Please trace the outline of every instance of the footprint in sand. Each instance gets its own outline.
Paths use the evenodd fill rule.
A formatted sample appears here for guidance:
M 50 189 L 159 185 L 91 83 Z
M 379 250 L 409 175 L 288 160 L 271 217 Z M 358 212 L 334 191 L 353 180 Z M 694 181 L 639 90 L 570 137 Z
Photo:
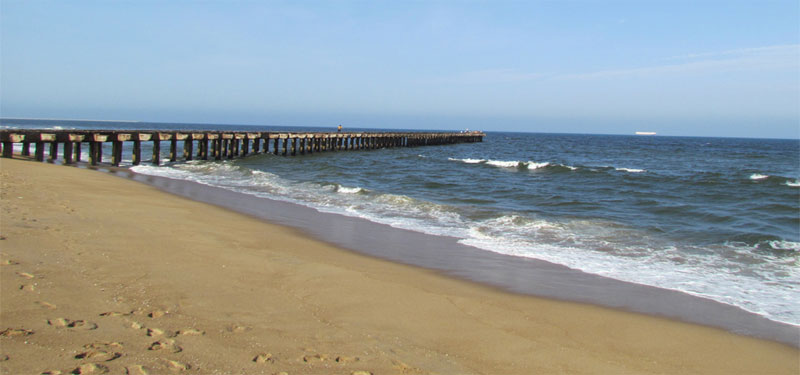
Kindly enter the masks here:
M 94 361 L 107 362 L 114 360 L 121 357 L 122 353 L 110 351 L 98 350 L 93 350 L 95 349 L 80 353 L 75 356 L 75 359 L 85 359 Z
M 0 362 L 8 361 L 11 358 L 7 355 L 0 355 Z
M 254 357 L 252 361 L 260 364 L 267 363 L 274 363 L 275 359 L 271 353 L 261 353 Z
M 179 335 L 188 336 L 200 336 L 205 335 L 205 331 L 198 330 L 196 329 L 191 328 L 187 329 L 181 330 L 177 332 Z
M 34 333 L 34 331 L 26 329 L 21 329 L 9 328 L 1 332 L 0 331 L 0 336 L 11 337 L 21 337 L 30 335 Z
M 96 342 L 87 344 L 82 347 L 85 349 L 93 350 L 110 351 L 119 351 L 123 349 L 123 345 L 118 342 Z
M 146 335 L 152 337 L 164 336 L 169 337 L 174 337 L 178 334 L 174 331 L 165 331 L 161 329 L 155 328 L 148 328 L 147 331 Z
M 337 356 L 334 360 L 338 363 L 344 364 L 356 362 L 360 361 L 360 358 L 358 357 L 341 356 Z
M 101 364 L 91 363 L 87 363 L 81 365 L 70 372 L 70 374 L 102 374 L 106 373 L 110 370 L 108 367 Z
M 152 343 L 148 348 L 148 350 L 155 351 L 159 351 L 163 350 L 168 351 L 175 353 L 181 352 L 182 348 L 178 345 L 177 345 L 175 341 L 170 339 L 166 339 L 164 340 L 160 340 Z
M 418 369 L 412 367 L 401 361 L 394 359 L 391 360 L 391 361 L 393 365 L 393 368 L 403 373 L 407 373 L 413 371 L 417 371 Z
M 19 289 L 25 291 L 32 292 L 36 290 L 36 284 L 23 284 L 19 286 Z
M 175 372 L 179 372 L 191 369 L 191 365 L 177 361 L 171 360 L 165 360 L 167 368 L 171 371 Z
M 43 372 L 39 375 L 61 375 L 62 373 L 61 371 L 57 370 L 48 370 Z
M 314 354 L 312 355 L 305 355 L 301 358 L 303 362 L 309 363 L 311 362 L 322 361 L 326 361 L 330 359 L 330 356 L 326 354 Z
M 82 320 L 73 320 L 65 318 L 58 318 L 54 319 L 51 319 L 47 321 L 49 325 L 59 328 L 81 329 L 84 330 L 93 330 L 98 328 L 97 324 L 89 322 Z
M 57 307 L 56 305 L 43 301 L 36 301 L 35 303 L 41 307 L 53 310 L 51 309 L 56 309 Z
M 109 311 L 111 312 L 106 312 L 99 314 L 102 317 L 115 317 L 128 316 L 132 314 L 132 310 L 131 312 L 125 312 Z
M 153 318 L 159 318 L 164 316 L 169 313 L 167 312 L 169 311 L 161 310 L 155 310 L 147 314 L 148 317 Z
M 240 333 L 248 331 L 252 328 L 244 326 L 242 326 L 237 324 L 233 324 L 231 325 L 230 325 L 225 328 L 227 332 L 234 333 Z
M 0 260 L 0 266 L 6 266 L 15 265 L 19 265 L 20 263 L 16 261 L 12 260 Z
M 141 365 L 132 365 L 134 366 L 129 366 L 125 368 L 125 374 L 128 375 L 149 375 L 150 373 L 147 368 Z

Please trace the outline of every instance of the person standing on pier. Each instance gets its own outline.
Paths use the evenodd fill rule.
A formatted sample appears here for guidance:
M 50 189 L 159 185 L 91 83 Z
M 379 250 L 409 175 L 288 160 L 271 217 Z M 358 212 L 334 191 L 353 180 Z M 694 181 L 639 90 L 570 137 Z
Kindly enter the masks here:
M 337 130 L 339 132 L 343 131 L 342 130 L 342 126 L 343 125 L 339 124 Z

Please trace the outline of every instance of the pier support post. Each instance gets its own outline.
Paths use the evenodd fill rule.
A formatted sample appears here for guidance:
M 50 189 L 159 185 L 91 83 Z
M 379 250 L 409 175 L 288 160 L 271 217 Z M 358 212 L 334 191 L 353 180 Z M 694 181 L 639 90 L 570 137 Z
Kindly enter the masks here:
M 2 148 L 3 148 L 2 152 L 2 156 L 6 158 L 12 158 L 13 156 L 13 143 L 10 141 L 6 141 L 2 143 Z
M 97 165 L 98 161 L 97 158 L 99 142 L 91 141 L 90 140 L 89 147 L 90 147 L 89 152 L 89 161 L 91 165 Z
M 193 141 L 191 133 L 184 141 L 184 159 L 187 161 L 191 161 L 193 157 Z
M 253 153 L 258 154 L 260 151 L 260 145 L 261 139 L 259 138 L 255 138 L 253 141 Z M 265 151 L 266 153 L 266 150 Z
M 139 139 L 134 139 L 133 143 L 132 162 L 133 165 L 139 165 L 141 161 L 141 142 Z M 137 137 L 138 138 L 138 134 Z
M 275 137 L 273 147 L 273 151 L 274 155 L 278 155 L 279 151 L 279 139 Z
M 44 160 L 44 142 L 40 141 L 36 141 L 35 146 L 35 156 L 37 161 L 43 162 Z
M 202 160 L 208 160 L 208 153 L 209 143 L 208 134 L 204 135 L 203 139 L 199 140 L 199 154 L 198 158 Z
M 122 145 L 123 147 L 122 141 L 121 141 L 116 140 L 112 141 L 112 165 L 117 166 L 119 166 L 121 161 L 122 153 Z
M 73 160 L 73 144 L 70 140 L 66 140 L 64 144 L 64 148 L 63 153 L 64 164 L 72 164 Z
M 171 139 L 170 142 L 170 154 L 169 161 L 174 163 L 177 159 L 177 135 L 173 134 Z
M 221 156 L 222 144 L 223 140 L 221 138 L 214 140 L 213 147 L 214 159 L 217 160 L 221 160 Z
M 158 166 L 156 165 L 160 165 L 160 146 L 161 142 L 159 134 L 155 134 L 153 137 L 152 156 L 152 164 Z
M 30 142 L 28 141 L 24 141 L 23 143 L 21 155 L 24 156 L 29 156 L 30 154 Z M 4 151 L 6 148 L 4 144 L 4 146 Z M 13 147 L 12 150 L 13 152 Z
M 50 142 L 50 149 L 49 158 L 48 160 L 52 162 L 56 160 L 58 156 L 58 143 L 55 139 Z
M 197 140 L 197 147 L 196 158 L 199 160 L 203 160 L 204 148 L 207 147 L 207 142 L 205 136 L 203 136 L 203 138 Z
M 75 143 L 74 154 L 74 158 L 77 163 L 81 162 L 81 151 L 82 141 L 81 143 L 80 141 Z

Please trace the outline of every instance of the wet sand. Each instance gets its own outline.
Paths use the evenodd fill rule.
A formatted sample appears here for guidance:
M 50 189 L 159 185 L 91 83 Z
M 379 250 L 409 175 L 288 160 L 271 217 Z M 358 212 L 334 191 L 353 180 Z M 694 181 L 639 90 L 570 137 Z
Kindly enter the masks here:
M 725 330 L 585 304 L 550 300 L 511 293 L 412 266 L 395 263 L 340 249 L 293 229 L 219 207 L 167 194 L 152 187 L 95 171 L 17 160 L 1 160 L 0 264 L 0 372 L 14 374 L 80 370 L 84 373 L 228 373 L 269 374 L 440 373 L 444 374 L 625 373 L 799 373 L 800 351 L 785 344 L 733 334 Z M 389 254 L 395 241 L 406 240 L 372 232 L 369 246 Z M 359 232 L 362 228 L 342 222 L 335 232 L 346 238 L 348 230 Z

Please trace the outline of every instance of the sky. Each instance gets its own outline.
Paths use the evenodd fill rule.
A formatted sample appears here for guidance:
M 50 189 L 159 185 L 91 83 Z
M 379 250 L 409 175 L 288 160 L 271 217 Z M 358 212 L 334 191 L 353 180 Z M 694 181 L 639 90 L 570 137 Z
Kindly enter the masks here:
M 677 0 L 623 1 L 134 1 L 31 1 L 1 0 L 0 5 L 0 116 L 7 118 L 49 118 L 301 126 L 333 126 L 386 128 L 620 134 L 655 130 L 659 135 L 800 138 L 800 3 L 796 1 Z

